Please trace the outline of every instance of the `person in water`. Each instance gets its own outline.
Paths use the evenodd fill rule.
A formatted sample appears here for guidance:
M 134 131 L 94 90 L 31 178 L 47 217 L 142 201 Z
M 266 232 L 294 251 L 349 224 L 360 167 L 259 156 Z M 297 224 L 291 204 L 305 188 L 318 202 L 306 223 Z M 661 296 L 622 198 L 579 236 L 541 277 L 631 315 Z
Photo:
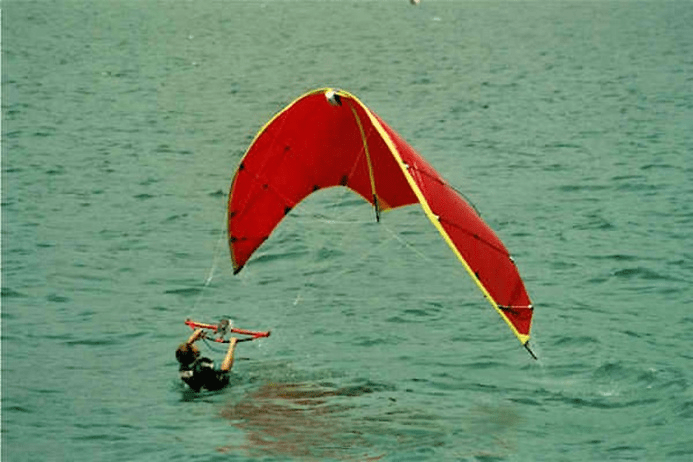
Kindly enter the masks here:
M 181 379 L 193 390 L 197 392 L 202 388 L 212 391 L 224 388 L 229 382 L 229 373 L 233 365 L 234 357 L 234 352 L 237 341 L 235 337 L 230 338 L 229 345 L 226 355 L 221 365 L 218 369 L 214 367 L 214 363 L 211 359 L 201 356 L 199 350 L 193 343 L 204 337 L 204 333 L 203 329 L 196 329 L 187 341 L 179 346 L 176 351 L 176 358 L 180 364 L 179 370 Z

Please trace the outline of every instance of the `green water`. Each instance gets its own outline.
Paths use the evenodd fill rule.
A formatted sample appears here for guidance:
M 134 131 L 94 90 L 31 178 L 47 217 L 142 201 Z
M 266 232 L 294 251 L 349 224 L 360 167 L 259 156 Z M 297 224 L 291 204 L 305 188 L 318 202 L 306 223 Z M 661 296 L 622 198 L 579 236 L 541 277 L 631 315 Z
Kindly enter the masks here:
M 5 461 L 180 460 L 506 460 L 510 461 L 605 460 L 687 461 L 693 458 L 693 382 L 691 346 L 693 283 L 693 3 L 686 1 L 425 1 L 417 8 L 404 1 L 9 1 L 2 3 L 2 456 Z M 414 207 L 386 213 L 378 225 L 369 206 L 344 189 L 318 193 L 292 212 L 241 273 L 233 277 L 224 236 L 225 197 L 234 169 L 258 129 L 277 111 L 304 92 L 323 85 L 343 88 L 357 95 L 417 149 L 447 180 L 465 193 L 512 252 L 536 307 L 531 341 L 540 361 L 533 361 L 481 295 L 422 212 Z M 271 338 L 239 346 L 232 387 L 218 393 L 190 395 L 179 384 L 173 350 L 190 332 L 182 322 L 188 315 L 207 321 L 230 315 L 240 327 L 273 329 Z M 203 350 L 219 360 L 222 352 Z

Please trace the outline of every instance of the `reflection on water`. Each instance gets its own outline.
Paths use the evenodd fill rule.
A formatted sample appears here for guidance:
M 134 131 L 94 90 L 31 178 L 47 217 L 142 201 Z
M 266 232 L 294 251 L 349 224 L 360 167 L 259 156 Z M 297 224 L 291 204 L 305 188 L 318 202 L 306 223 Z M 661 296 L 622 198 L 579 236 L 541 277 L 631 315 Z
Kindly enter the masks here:
M 397 401 L 406 398 L 394 386 L 365 381 L 339 386 L 332 383 L 307 381 L 296 383 L 266 383 L 228 404 L 221 410 L 221 416 L 243 432 L 245 442 L 217 448 L 222 453 L 241 452 L 251 456 L 276 456 L 300 460 L 396 460 L 400 457 L 430 459 L 447 452 L 445 448 L 458 447 L 456 456 L 462 458 L 501 460 L 517 452 L 516 432 L 523 424 L 524 418 L 518 414 L 514 406 L 507 403 L 471 403 L 453 408 L 449 415 L 437 415 L 419 407 L 412 408 Z
M 242 450 L 249 453 L 274 454 L 303 459 L 379 460 L 384 454 L 368 454 L 373 449 L 365 439 L 363 426 L 348 413 L 364 403 L 349 402 L 356 397 L 389 389 L 385 386 L 368 382 L 360 385 L 337 387 L 327 384 L 303 383 L 267 383 L 222 410 L 221 415 L 245 433 L 247 443 L 242 446 L 229 446 L 218 449 L 222 452 Z

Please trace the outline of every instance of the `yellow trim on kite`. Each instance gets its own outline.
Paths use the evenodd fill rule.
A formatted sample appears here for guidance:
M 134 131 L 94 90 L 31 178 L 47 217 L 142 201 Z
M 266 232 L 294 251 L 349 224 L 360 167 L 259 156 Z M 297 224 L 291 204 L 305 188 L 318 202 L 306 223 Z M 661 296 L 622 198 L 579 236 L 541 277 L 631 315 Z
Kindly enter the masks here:
M 375 182 L 375 178 L 371 159 L 366 136 L 365 131 L 356 111 L 356 109 L 349 103 L 349 107 L 356 121 L 362 140 L 366 157 L 372 193 L 374 200 L 375 213 L 379 221 L 380 205 L 380 200 L 377 193 Z
M 335 92 L 341 96 L 353 99 L 357 103 L 363 108 L 372 123 L 387 145 L 400 167 L 412 190 L 416 195 L 423 210 L 426 215 L 442 236 L 448 245 L 467 271 L 478 287 L 493 307 L 505 321 L 522 344 L 525 345 L 529 340 L 530 336 L 519 333 L 515 327 L 483 285 L 462 255 L 458 250 L 450 237 L 440 223 L 439 219 L 433 212 L 419 187 L 407 168 L 391 138 L 367 106 L 360 101 L 357 97 L 343 90 Z

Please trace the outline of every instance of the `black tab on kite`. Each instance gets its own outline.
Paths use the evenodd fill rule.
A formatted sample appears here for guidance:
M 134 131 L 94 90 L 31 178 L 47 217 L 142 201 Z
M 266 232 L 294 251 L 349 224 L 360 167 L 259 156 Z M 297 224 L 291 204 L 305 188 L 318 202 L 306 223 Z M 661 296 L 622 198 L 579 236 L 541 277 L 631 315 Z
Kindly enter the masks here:
M 529 341 L 528 341 L 523 344 L 523 345 L 528 352 L 532 357 L 534 360 L 538 360 L 538 358 L 529 346 Z
M 378 198 L 376 194 L 373 194 L 374 206 L 376 217 L 376 221 L 379 222 L 380 222 L 380 207 L 378 202 Z
M 498 305 L 498 308 L 503 311 L 511 313 L 515 315 L 517 314 L 516 310 L 512 307 Z

